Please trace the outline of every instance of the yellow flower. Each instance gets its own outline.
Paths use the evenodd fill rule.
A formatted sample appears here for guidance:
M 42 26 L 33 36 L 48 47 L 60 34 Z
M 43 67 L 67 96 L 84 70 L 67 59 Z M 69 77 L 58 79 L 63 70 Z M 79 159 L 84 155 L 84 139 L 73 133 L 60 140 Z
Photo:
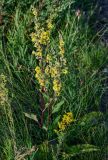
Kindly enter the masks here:
M 64 124 L 60 122 L 58 122 L 58 126 L 60 131 L 64 131 L 66 127 L 65 124 Z
M 57 132 L 56 130 L 56 133 L 63 132 L 66 128 L 66 127 L 70 125 L 70 123 L 74 122 L 74 120 L 73 113 L 71 112 L 67 112 L 67 113 L 63 115 L 61 122 L 58 122 L 58 128 L 59 128 Z
M 39 43 L 36 41 L 35 40 L 34 46 L 37 50 Z
M 50 31 L 53 27 L 51 20 L 47 20 L 47 26 Z
M 59 74 L 58 71 L 57 67 L 53 67 L 50 69 L 51 77 L 53 78 L 57 76 Z
M 41 73 L 41 70 L 39 66 L 36 66 L 35 70 L 37 73 Z
M 39 78 L 39 74 L 36 73 L 35 76 L 36 80 L 37 79 Z
M 36 42 L 37 36 L 36 34 L 32 32 L 31 35 L 32 42 Z
M 33 53 L 31 54 L 36 55 L 36 52 L 34 51 L 31 52 Z
M 44 87 L 45 85 L 45 81 L 42 79 L 37 80 L 39 81 L 40 86 Z
M 32 54 L 36 56 L 38 57 L 36 58 L 42 58 L 42 52 L 41 51 L 37 51 L 36 53 L 36 51 L 32 51 Z
M 37 52 L 36 53 L 37 58 L 42 58 L 42 52 L 39 51 Z
M 68 70 L 67 69 L 63 69 L 62 72 L 64 74 L 68 74 Z
M 38 14 L 36 8 L 32 8 L 32 12 L 35 17 L 37 17 Z
M 51 55 L 49 54 L 47 54 L 46 59 L 46 61 L 47 63 L 51 61 L 52 59 Z
M 50 72 L 49 66 L 46 66 L 45 71 L 46 74 L 48 75 Z
M 59 81 L 55 79 L 54 78 L 53 84 L 55 85 L 59 83 Z

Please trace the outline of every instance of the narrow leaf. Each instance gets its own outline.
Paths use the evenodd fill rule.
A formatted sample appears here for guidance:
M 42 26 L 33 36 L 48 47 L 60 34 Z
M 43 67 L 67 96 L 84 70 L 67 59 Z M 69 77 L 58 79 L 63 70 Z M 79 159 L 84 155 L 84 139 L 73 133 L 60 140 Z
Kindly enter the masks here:
M 38 122 L 37 116 L 36 115 L 31 113 L 29 114 L 24 112 L 24 114 L 26 117 L 31 119 L 37 122 Z
M 54 106 L 52 113 L 55 113 L 59 111 L 61 107 L 64 103 L 64 101 L 62 101 L 60 102 Z
M 72 156 L 75 156 L 83 153 L 87 153 L 97 151 L 99 151 L 99 148 L 96 146 L 88 144 L 80 144 L 82 145 L 78 145 L 72 146 L 70 147 L 66 146 L 66 152 Z

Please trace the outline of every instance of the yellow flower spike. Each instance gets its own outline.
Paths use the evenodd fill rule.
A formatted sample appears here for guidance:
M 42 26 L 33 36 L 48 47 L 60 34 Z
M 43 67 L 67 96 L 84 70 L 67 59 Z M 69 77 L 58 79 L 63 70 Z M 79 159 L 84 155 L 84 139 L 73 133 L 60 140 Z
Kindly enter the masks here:
M 53 90 L 55 95 L 58 96 L 60 95 L 62 86 L 61 82 L 61 78 L 63 74 L 67 74 L 68 72 L 67 68 L 66 67 L 66 61 L 64 55 L 65 51 L 64 46 L 64 42 L 61 34 L 59 34 L 59 52 L 60 53 L 56 54 L 55 53 L 45 54 L 49 52 L 49 49 L 53 50 L 52 49 L 50 46 L 50 39 L 51 31 L 53 27 L 53 25 L 52 23 L 54 19 L 54 15 L 51 15 L 48 19 L 44 24 L 41 24 L 38 17 L 38 13 L 36 9 L 34 7 L 32 10 L 34 17 L 34 33 L 31 33 L 31 37 L 35 50 L 31 53 L 36 56 L 36 57 L 39 61 L 39 67 L 38 65 L 35 69 L 36 73 L 35 74 L 35 78 L 37 79 L 40 86 L 40 90 L 42 91 L 42 87 L 46 88 L 45 89 L 51 85 L 47 85 L 48 83 L 52 83 L 52 91 Z M 61 125 L 62 128 L 64 128 L 65 123 L 63 122 Z M 69 123 L 69 118 L 67 118 L 67 122 Z M 45 24 L 46 26 L 43 25 Z M 64 120 L 65 122 L 65 119 Z
M 67 113 L 63 115 L 61 122 L 58 122 L 58 130 L 56 130 L 56 133 L 59 133 L 65 131 L 66 127 L 69 126 L 73 121 L 74 123 L 74 119 L 73 114 L 72 112 L 67 112 Z

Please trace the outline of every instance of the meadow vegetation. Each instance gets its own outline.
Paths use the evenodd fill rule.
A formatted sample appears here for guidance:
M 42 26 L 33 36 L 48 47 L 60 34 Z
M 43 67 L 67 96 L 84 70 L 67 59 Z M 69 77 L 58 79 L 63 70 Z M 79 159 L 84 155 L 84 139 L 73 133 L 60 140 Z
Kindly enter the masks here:
M 83 160 L 105 160 L 108 155 L 108 120 L 107 109 L 103 110 L 101 104 L 103 94 L 107 91 L 107 87 L 108 47 L 103 44 L 100 39 L 102 35 L 101 31 L 96 32 L 94 28 L 95 23 L 94 16 L 95 6 L 90 2 L 85 0 L 80 2 L 76 0 L 27 0 L 1 0 L 0 5 L 0 57 L 0 160 Z M 86 12 L 83 11 L 86 7 Z

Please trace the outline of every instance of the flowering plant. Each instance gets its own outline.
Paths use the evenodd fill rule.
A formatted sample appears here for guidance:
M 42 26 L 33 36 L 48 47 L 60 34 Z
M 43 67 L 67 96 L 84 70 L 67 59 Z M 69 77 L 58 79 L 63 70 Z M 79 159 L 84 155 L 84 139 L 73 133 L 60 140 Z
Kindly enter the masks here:
M 48 112 L 48 120 L 50 120 L 50 116 L 51 118 L 53 108 L 52 107 L 55 102 L 60 94 L 62 90 L 63 85 L 62 84 L 62 76 L 67 74 L 68 72 L 67 64 L 65 56 L 65 47 L 63 38 L 61 34 L 59 32 L 59 45 L 57 45 L 58 51 L 54 51 L 54 50 L 51 45 L 51 39 L 52 33 L 54 26 L 54 16 L 49 16 L 49 17 L 45 22 L 44 24 L 41 24 L 39 20 L 39 14 L 37 10 L 38 9 L 33 8 L 32 11 L 32 12 L 34 16 L 34 32 L 31 33 L 31 39 L 33 43 L 34 47 L 34 51 L 33 49 L 32 53 L 36 58 L 37 64 L 38 64 L 35 69 L 35 76 L 36 80 L 38 83 L 38 89 L 41 95 L 41 99 L 43 99 L 45 105 L 42 108 L 40 105 L 41 109 L 41 121 L 39 126 L 43 127 L 43 120 L 44 114 L 47 110 Z M 49 97 L 48 98 L 47 102 L 44 97 L 45 96 Z

